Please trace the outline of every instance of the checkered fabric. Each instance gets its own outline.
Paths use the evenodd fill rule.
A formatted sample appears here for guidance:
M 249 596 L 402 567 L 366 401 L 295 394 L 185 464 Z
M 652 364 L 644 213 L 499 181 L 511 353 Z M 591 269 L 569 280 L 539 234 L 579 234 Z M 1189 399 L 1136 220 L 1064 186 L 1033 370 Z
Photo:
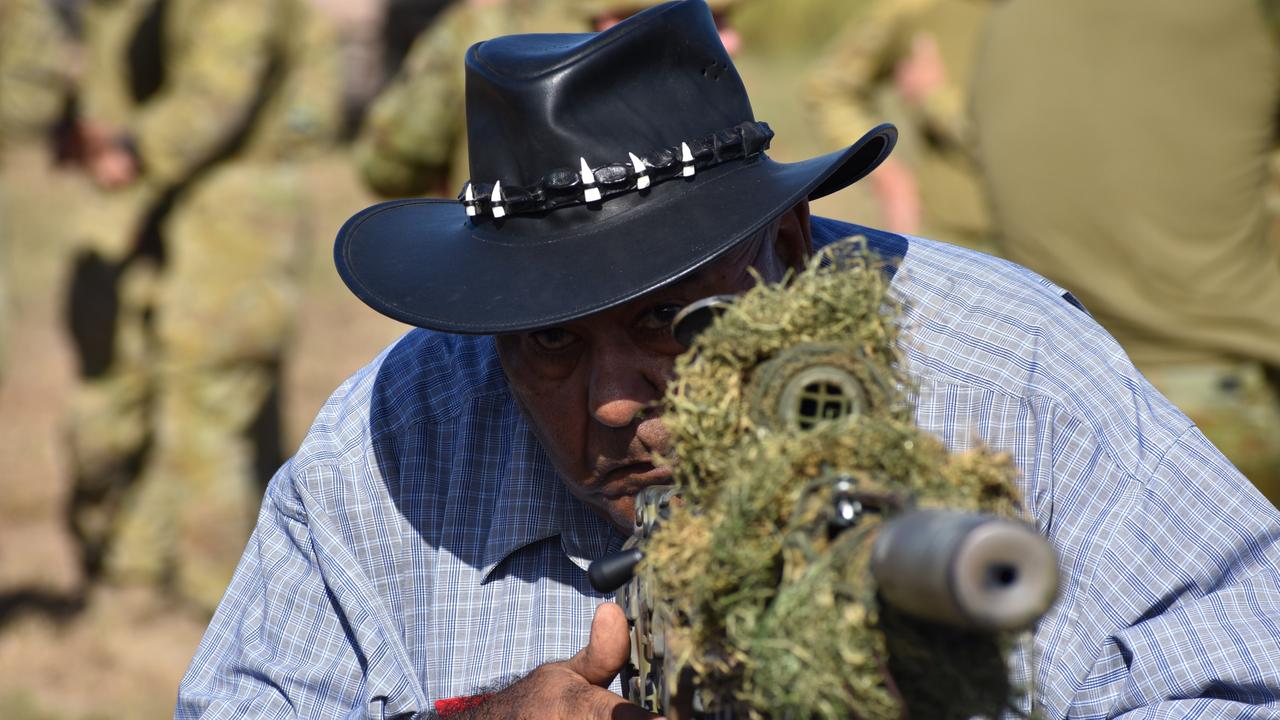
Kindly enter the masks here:
M 607 598 L 590 588 L 584 571 L 589 561 L 620 545 L 622 537 L 570 496 L 516 408 L 490 339 L 413 330 L 341 386 L 325 406 L 300 449 L 271 482 L 249 547 L 180 687 L 177 718 L 389 718 L 429 712 L 437 700 L 475 694 L 548 661 L 568 657 L 585 644 L 594 607 Z M 891 288 L 905 304 L 906 360 L 919 385 L 918 422 L 957 450 L 983 442 L 1016 458 L 1029 513 L 1057 550 L 1064 575 L 1062 598 L 1012 658 L 1018 681 L 1038 688 L 1022 705 L 1049 718 L 1280 718 L 1280 514 L 1132 366 L 1121 349 L 1064 291 L 1020 266 L 956 247 L 815 219 L 815 244 L 864 231 L 880 254 L 900 258 Z

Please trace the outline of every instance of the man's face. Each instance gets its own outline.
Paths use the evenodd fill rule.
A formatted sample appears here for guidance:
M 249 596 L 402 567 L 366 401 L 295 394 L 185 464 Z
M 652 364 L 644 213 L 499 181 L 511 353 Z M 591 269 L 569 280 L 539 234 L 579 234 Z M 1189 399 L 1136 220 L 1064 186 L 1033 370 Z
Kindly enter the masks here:
M 755 268 L 766 281 L 779 281 L 787 268 L 801 268 L 810 250 L 808 208 L 802 203 L 780 217 L 776 233 L 761 233 L 681 281 L 611 309 L 549 329 L 497 336 L 497 349 L 511 387 L 533 429 L 570 491 L 594 510 L 628 533 L 633 528 L 635 495 L 645 486 L 671 483 L 669 468 L 655 468 L 654 455 L 669 452 L 669 435 L 655 412 L 673 371 L 675 357 L 684 350 L 670 333 L 670 322 L 683 306 L 710 295 L 740 293 L 755 283 L 748 268 Z

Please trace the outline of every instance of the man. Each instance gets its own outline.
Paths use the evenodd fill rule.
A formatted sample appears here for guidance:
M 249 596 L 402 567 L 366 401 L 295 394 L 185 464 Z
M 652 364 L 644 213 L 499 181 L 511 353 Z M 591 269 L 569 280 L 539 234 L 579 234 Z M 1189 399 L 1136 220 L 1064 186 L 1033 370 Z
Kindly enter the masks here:
M 599 34 L 497 37 L 467 51 L 471 178 L 459 201 L 414 199 L 385 202 L 354 215 L 339 233 L 334 255 L 347 286 L 376 310 L 419 326 L 336 391 L 297 454 L 274 477 L 242 562 L 180 689 L 177 717 L 304 717 L 620 718 L 648 716 L 609 690 L 628 651 L 625 620 L 586 580 L 587 563 L 622 544 L 639 488 L 671 480 L 653 461 L 669 444 L 662 420 L 652 414 L 681 348 L 667 328 L 676 310 L 697 299 L 748 287 L 752 268 L 766 280 L 778 280 L 818 245 L 861 232 L 882 257 L 896 260 L 891 291 L 906 307 L 906 364 L 917 382 L 917 420 L 957 449 L 980 438 L 1018 463 L 1027 511 L 1060 552 L 1064 597 L 1035 630 L 1033 651 L 1014 657 L 1015 684 L 1034 680 L 1040 691 L 1020 704 L 1049 717 L 1244 715 L 1280 709 L 1280 677 L 1274 668 L 1280 588 L 1279 516 L 1179 413 L 1145 383 L 1106 334 L 1059 289 L 1018 266 L 945 245 L 809 217 L 806 201 L 846 186 L 872 170 L 890 151 L 895 132 L 882 125 L 845 150 L 798 163 L 778 164 L 764 155 L 770 132 L 757 121 L 704 2 L 691 0 L 656 7 Z
M 984 251 L 991 251 L 986 203 L 974 161 L 968 103 L 969 82 L 991 0 L 877 0 L 849 23 L 817 68 L 809 89 L 809 100 L 824 136 L 834 148 L 843 143 L 849 127 L 866 127 L 872 117 L 884 115 L 884 106 L 901 106 L 911 122 L 911 137 L 915 142 L 909 159 L 890 158 L 870 177 L 886 228 L 895 232 L 915 233 Z
M 1156 387 L 1201 426 L 1205 433 L 1273 502 L 1280 501 L 1280 299 L 1280 237 L 1266 201 L 1272 191 L 1269 164 L 1280 144 L 1280 33 L 1275 0 L 1138 0 L 1134 2 L 1014 0 L 994 4 L 975 78 L 973 104 L 979 158 L 990 191 L 1000 253 L 1070 288 Z
M 88 579 L 161 587 L 200 610 L 212 611 L 229 578 L 266 478 L 278 452 L 275 396 L 282 352 L 296 303 L 299 252 L 307 225 L 297 161 L 325 145 L 338 122 L 338 77 L 328 30 L 303 0 L 96 0 L 85 7 L 86 67 L 80 99 L 85 169 L 101 191 L 77 211 L 89 248 L 78 259 L 71 289 L 71 324 L 79 353 L 81 381 L 73 399 L 70 428 L 73 485 L 67 512 Z
M 463 0 L 450 7 L 414 43 L 399 73 L 371 106 L 353 149 L 357 166 L 368 187 L 384 197 L 431 196 L 452 197 L 460 190 L 468 175 L 468 152 L 464 105 L 463 55 L 471 44 L 503 34 L 603 30 L 642 9 L 658 3 L 653 0 Z M 725 15 L 735 0 L 712 0 L 724 41 L 731 51 L 739 38 L 726 24 Z

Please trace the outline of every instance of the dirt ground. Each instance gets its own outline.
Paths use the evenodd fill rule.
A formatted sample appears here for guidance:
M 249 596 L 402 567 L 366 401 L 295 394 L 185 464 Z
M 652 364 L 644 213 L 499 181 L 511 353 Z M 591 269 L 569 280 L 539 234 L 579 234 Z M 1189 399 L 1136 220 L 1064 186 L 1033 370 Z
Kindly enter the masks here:
M 96 588 L 81 603 L 75 599 L 80 580 L 61 518 L 67 479 L 60 425 L 74 374 L 60 315 L 60 301 L 71 245 L 61 222 L 84 190 L 78 178 L 50 170 L 35 151 L 19 149 L 4 158 L 4 235 L 0 242 L 0 262 L 8 289 L 9 347 L 0 387 L 0 719 L 31 720 L 164 717 L 171 714 L 177 684 L 208 621 L 144 589 Z M 406 329 L 369 311 L 345 290 L 332 268 L 331 245 L 334 232 L 350 214 L 373 201 L 361 189 L 340 152 L 311 165 L 308 176 L 317 197 L 317 214 L 306 276 L 304 308 L 286 369 L 285 420 L 287 448 L 295 448 L 319 407 L 335 386 Z M 785 61 L 741 61 L 759 118 L 769 121 L 780 134 L 772 155 L 781 161 L 809 157 L 825 150 L 806 128 L 793 83 L 785 80 L 796 68 Z M 853 189 L 816 205 L 817 212 L 874 223 L 865 191 Z

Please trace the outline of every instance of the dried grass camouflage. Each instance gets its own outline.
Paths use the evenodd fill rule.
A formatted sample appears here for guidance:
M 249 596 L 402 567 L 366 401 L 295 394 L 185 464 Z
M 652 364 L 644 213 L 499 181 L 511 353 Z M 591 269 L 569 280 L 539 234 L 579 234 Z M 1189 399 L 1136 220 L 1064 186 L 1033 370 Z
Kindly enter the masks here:
M 667 654 L 698 677 L 697 684 L 737 717 L 859 718 L 962 717 L 1003 712 L 1017 691 L 1009 685 L 1004 657 L 1013 637 L 975 634 L 917 622 L 881 606 L 869 571 L 870 553 L 880 519 L 873 514 L 842 534 L 827 531 L 832 485 L 822 479 L 835 469 L 854 478 L 862 492 L 905 498 L 917 506 L 1020 516 L 1012 459 L 981 449 L 955 454 L 913 424 L 912 386 L 899 351 L 899 308 L 886 296 L 887 277 L 861 241 L 845 241 L 822 252 L 806 270 L 777 285 L 761 285 L 744 295 L 698 339 L 680 362 L 663 406 L 684 499 L 648 541 L 638 573 L 668 620 Z M 805 352 L 835 356 L 843 349 L 844 365 L 863 385 L 862 411 L 802 431 L 780 420 L 768 390 L 767 369 Z

